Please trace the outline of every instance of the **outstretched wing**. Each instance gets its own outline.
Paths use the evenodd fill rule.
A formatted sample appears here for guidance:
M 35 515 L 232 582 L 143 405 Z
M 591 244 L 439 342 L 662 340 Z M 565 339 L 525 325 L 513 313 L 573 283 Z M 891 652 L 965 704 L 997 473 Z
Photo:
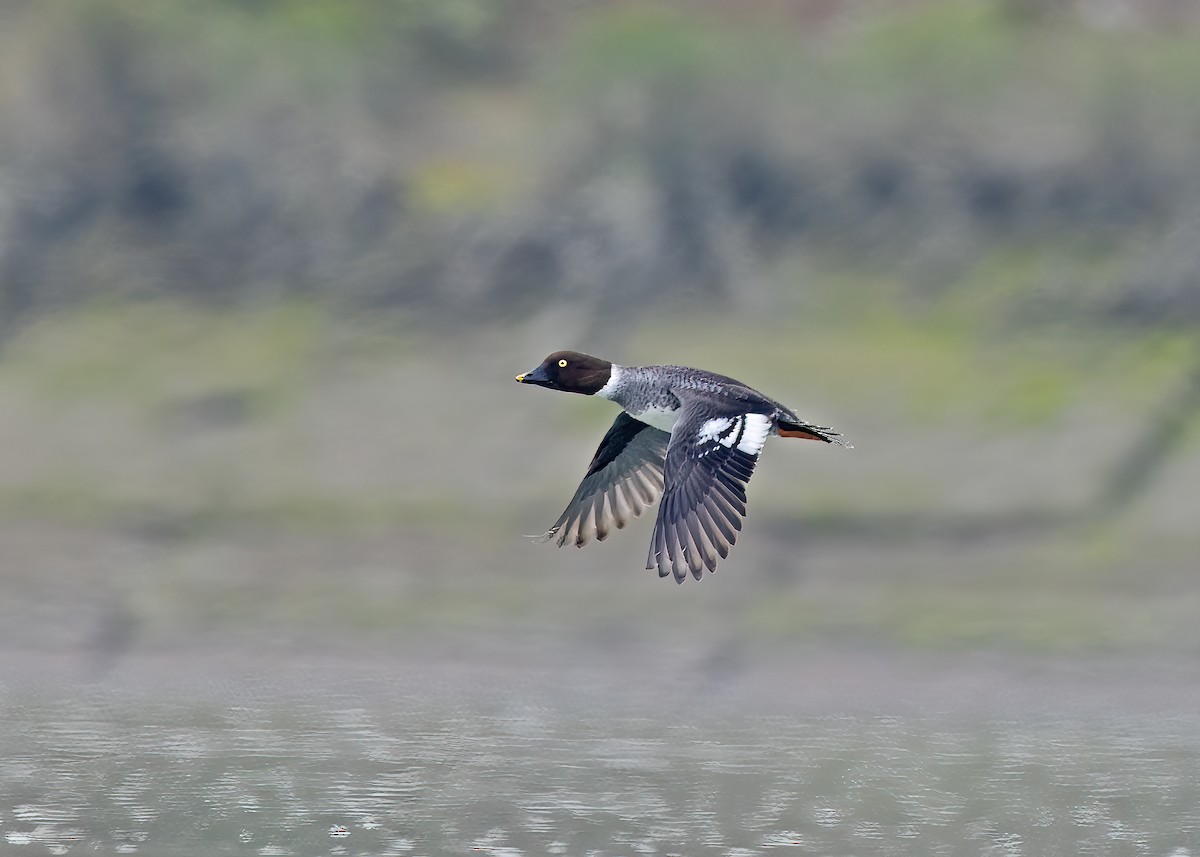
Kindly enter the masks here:
M 582 548 L 593 536 L 599 541 L 605 539 L 613 527 L 619 529 L 656 501 L 663 491 L 663 463 L 671 435 L 637 420 L 622 412 L 616 419 L 601 442 L 584 478 L 563 513 L 547 533 L 537 539 L 541 542 L 555 540 L 559 547 L 570 543 Z
M 746 513 L 746 487 L 771 428 L 771 416 L 762 413 L 718 414 L 701 401 L 685 407 L 671 435 L 664 466 L 665 490 L 659 510 L 647 563 L 649 569 L 657 568 L 661 578 L 671 573 L 681 584 L 689 572 L 699 581 L 705 568 L 714 572 L 719 560 L 725 558 L 735 542 Z

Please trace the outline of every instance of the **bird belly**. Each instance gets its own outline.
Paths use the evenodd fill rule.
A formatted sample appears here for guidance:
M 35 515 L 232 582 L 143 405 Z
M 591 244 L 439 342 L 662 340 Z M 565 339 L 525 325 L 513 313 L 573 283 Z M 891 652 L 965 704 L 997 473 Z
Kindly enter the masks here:
M 657 406 L 652 406 L 637 413 L 629 412 L 632 417 L 655 428 L 668 432 L 672 431 L 679 417 L 680 408 L 669 409 Z

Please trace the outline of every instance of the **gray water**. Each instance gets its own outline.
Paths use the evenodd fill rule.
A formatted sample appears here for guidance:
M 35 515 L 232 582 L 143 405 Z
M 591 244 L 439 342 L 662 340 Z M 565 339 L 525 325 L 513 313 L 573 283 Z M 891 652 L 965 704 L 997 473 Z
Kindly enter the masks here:
M 954 679 L 882 675 L 813 701 L 800 687 L 773 694 L 776 677 L 721 681 L 719 687 L 658 677 L 630 681 L 627 672 L 550 669 L 531 675 L 516 671 L 373 667 L 367 670 L 246 668 L 238 671 L 165 664 L 132 677 L 79 681 L 42 671 L 37 681 L 5 681 L 0 723 L 0 853 L 246 854 L 747 855 L 790 849 L 799 854 L 1200 855 L 1200 715 L 1184 702 L 1157 711 L 1152 699 L 1105 706 L 1112 687 L 1088 685 L 1069 699 L 1043 699 L 1058 682 L 1051 678 L 988 697 Z M 892 687 L 916 690 L 899 705 Z M 883 684 L 880 705 L 871 702 L 871 686 Z

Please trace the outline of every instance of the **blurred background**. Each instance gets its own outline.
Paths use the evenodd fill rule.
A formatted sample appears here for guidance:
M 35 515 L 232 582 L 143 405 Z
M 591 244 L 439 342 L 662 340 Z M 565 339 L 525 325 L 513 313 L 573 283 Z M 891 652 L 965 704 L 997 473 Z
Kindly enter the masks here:
M 762 669 L 886 675 L 897 660 L 923 675 L 957 664 L 1091 664 L 1132 679 L 1150 662 L 1188 666 L 1200 648 L 1197 505 L 1200 474 L 1200 8 L 1178 0 L 865 0 L 778 0 L 639 3 L 614 0 L 476 0 L 55 3 L 3 0 L 0 9 L 0 641 L 6 675 L 48 668 L 99 682 L 137 664 L 374 662 L 540 669 L 568 684 L 580 663 L 720 685 Z M 512 377 L 563 347 L 630 363 L 681 362 L 735 376 L 845 434 L 856 449 L 774 442 L 750 487 L 750 512 L 741 543 L 715 576 L 677 586 L 643 570 L 652 516 L 583 551 L 530 544 L 564 507 L 615 412 L 611 404 L 516 386 Z
M 599 648 L 667 641 L 704 647 L 830 644 L 924 651 L 993 649 L 1024 653 L 1196 651 L 1200 371 L 1200 98 L 1200 11 L 1180 2 L 782 2 L 675 4 L 459 0 L 49 4 L 6 0 L 0 13 L 0 557 L 4 646 L 103 655 L 244 639 L 293 651 L 343 644 L 400 652 L 409 642 Z M 857 449 L 774 444 L 753 484 L 746 537 L 714 578 L 677 587 L 642 571 L 650 518 L 583 552 L 528 544 L 558 516 L 614 413 L 609 404 L 517 387 L 511 378 L 557 348 L 577 348 L 625 363 L 678 362 L 732 374 L 845 433 Z

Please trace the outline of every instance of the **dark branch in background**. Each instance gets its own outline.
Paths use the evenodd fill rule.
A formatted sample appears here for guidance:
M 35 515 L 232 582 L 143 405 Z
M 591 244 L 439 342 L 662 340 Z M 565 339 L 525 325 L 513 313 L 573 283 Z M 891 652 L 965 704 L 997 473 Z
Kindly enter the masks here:
M 871 515 L 856 513 L 810 518 L 802 528 L 791 518 L 768 518 L 763 525 L 774 537 L 774 541 L 792 551 L 819 541 L 850 541 L 857 545 L 932 542 L 963 546 L 1000 538 L 1037 538 L 1056 531 L 1108 522 L 1125 512 L 1146 493 L 1174 454 L 1179 451 L 1191 425 L 1200 417 L 1200 354 L 1193 365 L 1144 425 L 1142 432 L 1110 468 L 1093 502 L 1079 509 L 1032 508 L 988 514 L 892 513 Z
M 1142 494 L 1181 444 L 1190 425 L 1200 411 L 1200 358 L 1198 358 L 1190 372 L 1167 398 L 1154 416 L 1147 424 L 1142 434 L 1111 470 L 1097 500 L 1095 514 L 1110 518 L 1124 511 Z

